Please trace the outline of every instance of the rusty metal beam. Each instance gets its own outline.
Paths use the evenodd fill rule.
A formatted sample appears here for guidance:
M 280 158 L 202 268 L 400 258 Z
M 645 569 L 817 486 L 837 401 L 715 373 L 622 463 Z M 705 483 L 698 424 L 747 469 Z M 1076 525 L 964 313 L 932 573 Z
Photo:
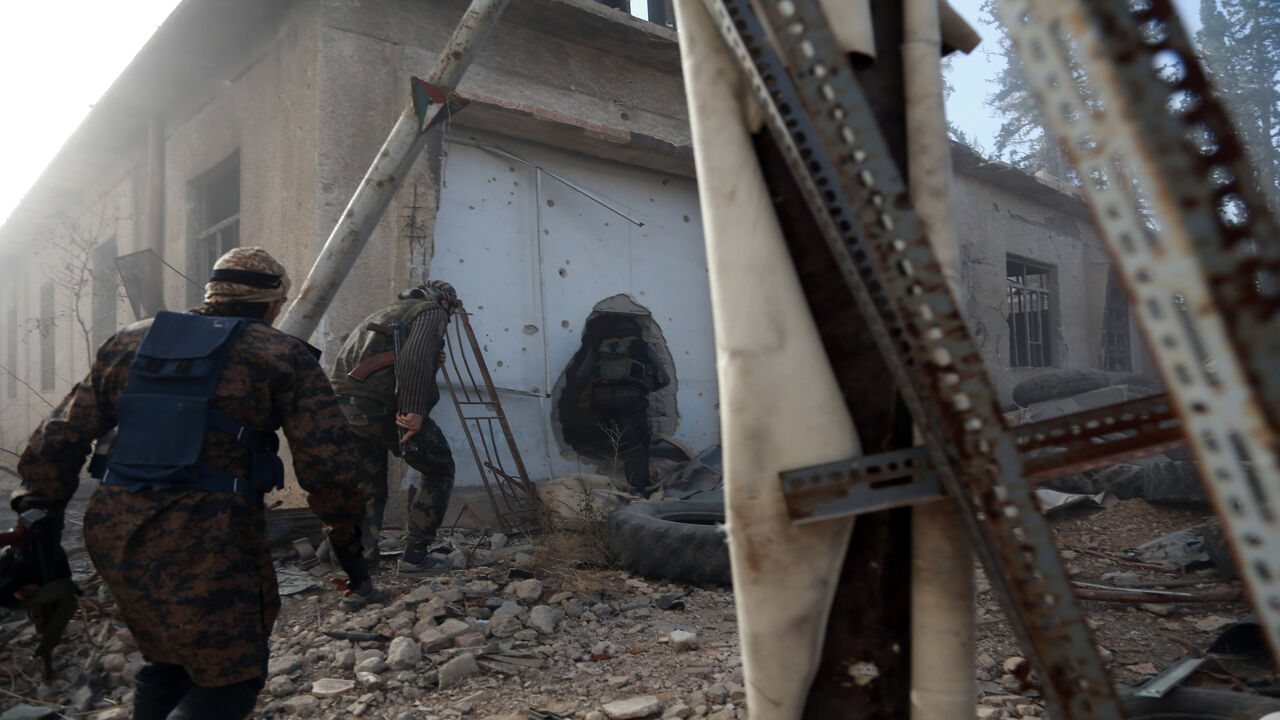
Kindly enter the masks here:
M 1181 23 L 1168 0 L 1122 3 L 1093 0 L 1000 0 L 1000 14 L 1024 60 L 1027 76 L 1045 111 L 1046 119 L 1077 169 L 1101 233 L 1114 260 L 1191 449 L 1199 463 L 1206 492 L 1219 514 L 1274 658 L 1280 658 L 1280 461 L 1276 453 L 1280 432 L 1280 232 L 1255 188 L 1243 149 L 1205 77 Z M 1205 131 L 1214 141 L 1204 146 L 1194 138 Z
M 1055 716 L 1068 720 L 1122 718 L 1121 710 L 1083 620 L 1044 517 L 1038 511 L 1013 438 L 1004 427 L 986 371 L 919 220 L 911 208 L 905 187 L 865 96 L 815 1 L 769 0 L 758 5 L 772 32 L 767 34 L 748 0 L 706 0 L 730 48 L 734 51 L 793 174 L 799 184 L 929 450 L 944 486 L 961 508 L 969 535 L 1011 617 L 1012 625 L 1033 663 Z M 776 37 L 782 58 L 769 44 Z

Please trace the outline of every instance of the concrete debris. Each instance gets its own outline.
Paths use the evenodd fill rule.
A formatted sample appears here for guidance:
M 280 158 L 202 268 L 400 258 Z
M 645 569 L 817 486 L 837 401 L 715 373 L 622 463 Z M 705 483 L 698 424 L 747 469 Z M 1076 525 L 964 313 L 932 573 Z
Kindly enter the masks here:
M 392 669 L 401 670 L 413 668 L 422 658 L 422 652 L 418 644 L 408 637 L 397 637 L 392 641 L 388 650 L 387 661 Z
M 449 661 L 439 669 L 438 681 L 440 689 L 445 690 L 459 685 L 467 678 L 481 671 L 474 654 L 466 654 Z
M 673 649 L 679 652 L 684 652 L 696 648 L 698 639 L 697 633 L 681 629 L 677 629 L 670 633 L 669 638 L 670 643 Z
M 554 634 L 559 624 L 560 616 L 558 612 L 546 605 L 539 605 L 531 609 L 529 616 L 529 626 L 532 628 L 545 635 L 550 635 Z
M 644 718 L 659 713 L 662 707 L 658 697 L 651 695 L 646 695 L 612 702 L 604 705 L 603 710 L 606 716 L 612 720 L 628 720 L 638 718 Z
M 293 715 L 301 717 L 307 717 L 312 715 L 319 707 L 320 703 L 317 697 L 309 695 L 300 695 L 285 700 L 281 706 L 283 710 Z
M 344 694 L 351 691 L 355 688 L 355 681 L 350 679 L 336 678 L 322 678 L 312 683 L 311 694 L 317 698 L 329 698 Z

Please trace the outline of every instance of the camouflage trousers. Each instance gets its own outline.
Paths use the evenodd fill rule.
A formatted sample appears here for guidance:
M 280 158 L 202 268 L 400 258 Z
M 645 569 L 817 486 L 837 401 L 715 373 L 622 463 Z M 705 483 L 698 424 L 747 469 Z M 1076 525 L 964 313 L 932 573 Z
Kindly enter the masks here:
M 366 511 L 362 544 L 373 565 L 377 560 L 377 539 L 382 527 L 388 493 L 388 451 L 401 457 L 397 429 L 394 422 L 394 410 L 375 400 L 348 396 L 339 396 L 340 404 L 352 428 L 359 483 L 366 493 Z M 406 531 L 406 547 L 421 548 L 430 545 L 443 521 L 454 481 L 455 466 L 450 447 L 440 428 L 429 418 L 424 418 L 421 430 L 409 441 L 402 456 L 406 463 L 423 475 L 420 485 L 409 489 Z

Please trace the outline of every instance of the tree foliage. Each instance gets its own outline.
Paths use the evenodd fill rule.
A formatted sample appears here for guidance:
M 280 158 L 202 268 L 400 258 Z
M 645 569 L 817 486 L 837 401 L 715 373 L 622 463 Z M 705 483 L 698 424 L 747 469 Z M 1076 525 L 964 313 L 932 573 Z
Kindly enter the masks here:
M 1057 178 L 1068 178 L 1071 174 L 1062 152 L 1051 134 L 1047 131 L 1044 116 L 1028 84 L 1019 54 L 997 20 L 993 0 L 984 0 L 982 7 L 984 23 L 997 28 L 997 52 L 1005 61 L 994 81 L 996 89 L 986 99 L 987 106 L 1001 123 L 993 141 L 996 157 L 1029 172 L 1043 170 Z
M 1280 209 L 1280 4 L 1273 0 L 1203 0 L 1200 9 L 1201 28 L 1196 37 L 1203 61 L 1220 98 L 1226 102 L 1229 113 L 1254 166 L 1256 182 L 1273 209 Z

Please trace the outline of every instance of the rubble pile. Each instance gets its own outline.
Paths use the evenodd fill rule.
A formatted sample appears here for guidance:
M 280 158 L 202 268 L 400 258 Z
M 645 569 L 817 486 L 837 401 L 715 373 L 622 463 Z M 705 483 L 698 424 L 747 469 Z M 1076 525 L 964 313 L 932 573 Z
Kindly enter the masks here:
M 267 681 L 258 704 L 258 717 L 368 717 L 423 720 L 454 718 L 708 718 L 726 720 L 746 717 L 731 590 L 631 578 L 628 573 L 604 570 L 533 573 L 508 563 L 531 562 L 533 547 L 515 544 L 454 554 L 470 568 L 434 578 L 407 580 L 385 570 L 376 578 L 391 590 L 391 602 L 352 612 L 339 607 L 340 594 L 318 584 L 285 597 L 272 639 Z M 123 624 L 111 620 L 109 599 L 100 620 L 77 621 L 55 657 L 60 668 L 53 681 L 42 682 L 30 654 L 36 640 L 29 627 L 0 666 L 20 666 L 32 681 L 20 696 L 28 704 L 46 703 L 107 719 L 130 717 L 132 679 L 143 662 Z M 106 638 L 96 651 L 90 638 Z M 298 570 L 286 562 L 285 575 Z M 459 536 L 454 546 L 470 544 Z

